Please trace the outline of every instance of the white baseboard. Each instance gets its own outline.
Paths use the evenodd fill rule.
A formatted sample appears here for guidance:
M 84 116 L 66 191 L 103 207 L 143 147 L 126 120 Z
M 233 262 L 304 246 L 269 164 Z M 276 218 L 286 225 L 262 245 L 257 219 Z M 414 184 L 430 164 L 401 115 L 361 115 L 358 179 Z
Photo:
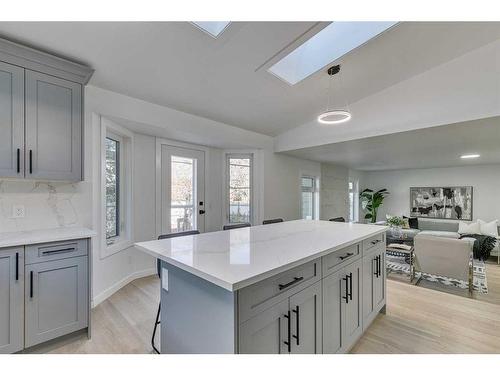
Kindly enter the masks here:
M 147 269 L 135 272 L 127 276 L 99 294 L 93 298 L 91 304 L 93 308 L 97 306 L 129 283 L 136 279 L 156 274 L 158 269 L 152 267 L 151 269 Z

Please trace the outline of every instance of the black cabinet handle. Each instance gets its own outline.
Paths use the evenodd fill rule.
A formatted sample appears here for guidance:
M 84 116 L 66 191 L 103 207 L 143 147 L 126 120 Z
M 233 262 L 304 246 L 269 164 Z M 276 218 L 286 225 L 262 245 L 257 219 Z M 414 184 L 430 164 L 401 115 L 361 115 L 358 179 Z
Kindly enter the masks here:
M 371 244 L 374 245 L 382 241 L 380 240 L 376 239 L 378 240 L 371 241 Z
M 373 274 L 378 278 L 378 257 L 374 257 L 376 258 L 373 258 L 373 260 L 375 263 L 375 270 Z
M 349 290 L 348 278 L 349 278 L 346 274 L 346 277 L 341 280 L 344 280 L 345 282 L 345 296 L 342 296 L 343 299 L 345 299 L 347 305 L 349 302 L 349 295 L 348 288 Z
M 61 249 L 51 250 L 42 251 L 42 256 L 51 255 L 60 253 L 64 253 L 76 251 L 76 248 L 72 247 L 73 248 L 65 248 Z
M 348 253 L 344 256 L 339 256 L 339 259 L 343 260 L 348 258 L 352 256 L 353 255 L 355 254 L 353 253 Z
M 348 296 L 349 294 L 349 299 L 352 300 L 352 271 L 348 277 L 349 277 L 349 291 Z
M 29 173 L 32 174 L 33 172 L 32 154 L 32 150 L 29 150 Z
M 377 258 L 377 277 L 380 277 L 381 273 L 381 269 L 379 268 L 381 268 L 380 257 L 382 256 L 378 255 Z
M 17 148 L 17 173 L 20 173 L 20 148 Z
M 287 312 L 289 313 L 284 315 L 284 316 L 287 320 L 287 326 L 288 332 L 287 337 L 287 341 L 284 341 L 284 344 L 287 345 L 287 351 L 290 352 L 291 352 L 291 326 L 290 311 Z
M 292 310 L 296 315 L 296 335 L 292 335 L 294 336 L 292 337 L 296 339 L 296 344 L 299 345 L 299 332 L 300 328 L 299 323 L 300 318 L 299 317 L 299 307 L 297 304 L 296 309 Z
M 30 271 L 30 298 L 33 298 L 33 271 Z
M 16 253 L 16 265 L 15 280 L 18 281 L 19 279 L 19 253 Z
M 199 210 L 199 214 L 202 215 L 200 214 L 205 214 L 205 210 Z
M 379 255 L 378 258 L 378 275 L 380 278 L 381 274 L 381 259 L 382 255 Z
M 291 282 L 284 284 L 279 284 L 279 290 L 281 290 L 289 287 L 293 285 L 298 282 L 302 281 L 305 278 L 301 277 L 294 277 L 294 281 L 293 279 Z

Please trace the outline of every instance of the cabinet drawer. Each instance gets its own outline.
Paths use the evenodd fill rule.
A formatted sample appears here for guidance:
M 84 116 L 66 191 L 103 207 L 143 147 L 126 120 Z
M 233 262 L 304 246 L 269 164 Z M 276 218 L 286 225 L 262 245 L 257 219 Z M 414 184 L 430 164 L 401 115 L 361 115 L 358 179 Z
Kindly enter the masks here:
M 64 241 L 39 244 L 26 246 L 26 264 L 31 264 L 74 257 L 87 255 L 88 252 L 87 239 L 80 239 L 76 240 Z
M 266 279 L 242 289 L 238 293 L 238 304 L 239 318 L 240 324 L 257 314 L 272 306 L 283 299 L 288 297 L 300 290 L 320 280 L 321 276 L 320 261 L 316 260 L 305 264 Z
M 371 237 L 363 241 L 363 254 L 365 254 L 369 252 L 377 247 L 377 248 L 382 245 L 385 245 L 385 233 L 383 233 L 376 236 Z
M 334 272 L 344 265 L 348 264 L 352 261 L 360 258 L 361 250 L 361 243 L 358 243 L 336 251 L 323 257 L 322 260 L 322 265 L 323 277 L 324 277 Z

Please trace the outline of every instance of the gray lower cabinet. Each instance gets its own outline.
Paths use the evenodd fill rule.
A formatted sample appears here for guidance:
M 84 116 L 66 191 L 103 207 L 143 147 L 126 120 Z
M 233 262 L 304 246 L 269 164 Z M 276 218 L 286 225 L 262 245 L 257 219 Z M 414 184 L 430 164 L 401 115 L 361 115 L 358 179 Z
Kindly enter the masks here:
M 8 249 L 1 249 L 0 254 L 0 353 L 11 353 L 23 350 L 24 315 L 24 247 L 16 247 Z
M 26 178 L 78 181 L 82 179 L 82 88 L 80 84 L 26 69 L 25 82 L 25 90 L 26 100 L 25 104 L 26 154 Z
M 362 261 L 358 260 L 330 275 L 323 279 L 323 353 L 342 353 L 348 351 L 351 347 L 361 335 L 363 330 L 362 321 L 362 308 L 361 269 Z
M 385 305 L 386 301 L 385 249 L 384 246 L 363 257 L 363 323 L 365 329 L 370 324 L 377 315 L 381 308 Z
M 25 265 L 25 347 L 29 347 L 74 331 L 88 327 L 88 256 L 77 257 Z
M 0 62 L 0 163 L 0 177 L 24 177 L 24 74 L 24 69 L 16 66 Z
M 321 307 L 321 283 L 317 282 L 249 319 L 239 326 L 239 353 L 248 354 L 291 354 L 300 353 L 309 354 L 322 353 L 322 330 Z

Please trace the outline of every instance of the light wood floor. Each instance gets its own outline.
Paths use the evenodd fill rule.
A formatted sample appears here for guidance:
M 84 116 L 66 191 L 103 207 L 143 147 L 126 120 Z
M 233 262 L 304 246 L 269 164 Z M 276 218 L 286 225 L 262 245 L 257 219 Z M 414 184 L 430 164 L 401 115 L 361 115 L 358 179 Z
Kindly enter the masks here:
M 490 293 L 489 297 L 477 296 L 473 299 L 392 280 L 387 281 L 387 315 L 379 315 L 352 350 L 351 353 L 500 353 L 500 267 L 492 263 L 488 267 L 487 273 Z M 150 342 L 153 324 L 158 306 L 159 290 L 159 281 L 155 275 L 134 281 L 103 302 L 92 311 L 92 340 L 87 340 L 86 336 L 81 334 L 38 347 L 30 352 L 39 353 L 152 353 Z

